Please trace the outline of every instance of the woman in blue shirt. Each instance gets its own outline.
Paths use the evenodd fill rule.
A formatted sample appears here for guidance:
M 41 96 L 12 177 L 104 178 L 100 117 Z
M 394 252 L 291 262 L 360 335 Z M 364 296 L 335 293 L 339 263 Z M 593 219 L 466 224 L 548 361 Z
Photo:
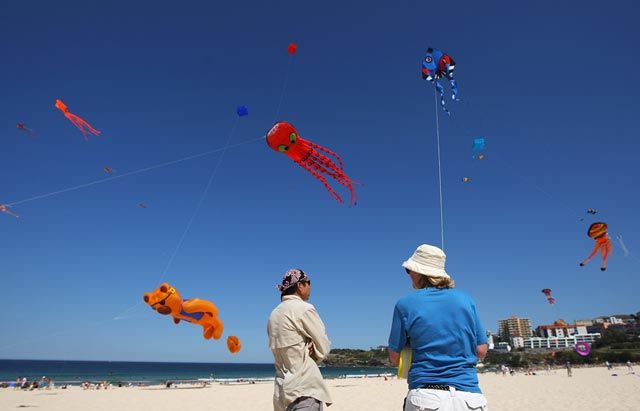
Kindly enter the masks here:
M 470 296 L 454 288 L 456 284 L 445 271 L 446 254 L 438 247 L 422 244 L 403 265 L 412 282 L 415 291 L 396 302 L 389 340 L 389 358 L 394 365 L 398 365 L 400 353 L 406 346 L 412 349 L 412 359 L 408 376 L 409 392 L 405 400 L 404 411 L 412 411 L 436 409 L 440 411 L 487 410 L 487 402 L 479 387 L 476 368 L 478 358 L 483 359 L 487 351 L 487 341 L 486 332 L 479 318 L 475 304 Z

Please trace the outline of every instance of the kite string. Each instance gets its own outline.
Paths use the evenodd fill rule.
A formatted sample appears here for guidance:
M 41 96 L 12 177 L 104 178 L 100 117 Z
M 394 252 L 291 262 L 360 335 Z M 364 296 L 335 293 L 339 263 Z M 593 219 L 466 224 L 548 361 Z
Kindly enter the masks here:
M 263 137 L 253 139 L 220 148 L 207 151 L 202 153 L 189 156 L 180 159 L 168 161 L 140 169 L 117 175 L 104 178 L 90 182 L 40 195 L 25 199 L 5 204 L 10 207 L 21 204 L 76 190 L 99 184 L 137 174 L 174 164 L 201 157 L 224 150 L 264 139 Z
M 225 145 L 222 149 L 216 151 L 222 151 L 222 153 L 212 170 L 207 183 L 202 193 L 194 211 L 191 216 L 182 234 L 167 263 L 162 271 L 157 283 L 162 283 L 167 272 L 170 268 L 186 237 L 209 191 L 226 151 L 231 145 L 229 144 L 234 134 L 238 124 L 238 119 L 237 117 L 227 138 Z M 142 304 L 139 300 L 139 302 L 122 311 L 121 313 L 112 318 L 112 320 L 117 320 L 129 318 L 131 317 L 127 314 Z
M 276 110 L 274 121 L 274 123 L 278 121 L 278 118 L 280 111 L 284 98 L 291 70 L 291 68 L 293 64 L 294 57 L 295 56 L 291 55 L 289 61 L 286 72 L 285 77 L 281 91 L 278 104 Z
M 441 247 L 444 252 L 444 231 L 443 208 L 442 179 L 441 166 L 440 138 L 439 121 L 438 110 L 439 106 L 438 101 L 438 95 L 437 88 L 434 88 L 435 108 L 436 128 L 437 146 L 438 168 L 439 195 L 440 209 L 440 217 L 441 239 Z
M 161 283 L 167 272 L 172 264 L 174 259 L 181 247 L 203 203 L 210 189 L 210 188 L 225 155 L 226 151 L 238 125 L 239 118 L 236 118 L 233 127 L 229 133 L 221 154 L 212 170 L 204 190 L 201 195 L 196 207 L 189 220 L 186 227 L 181 236 L 167 264 L 161 274 L 158 283 Z
M 62 190 L 52 193 L 13 203 L 12 204 L 22 203 L 64 192 L 70 191 L 77 189 L 104 182 L 130 175 L 191 159 L 204 156 L 214 152 L 223 151 L 214 168 L 199 202 L 179 242 L 161 276 L 161 280 L 170 266 L 174 258 L 182 244 L 208 192 L 226 151 L 229 148 L 263 139 L 263 137 L 232 145 L 229 144 L 237 126 L 238 122 L 237 118 L 231 131 L 223 148 L 213 150 L 203 153 L 163 163 L 121 175 L 102 179 L 92 183 L 87 183 L 70 189 Z M 112 321 L 130 318 L 130 316 L 125 315 L 140 306 L 143 302 L 139 302 L 121 312 L 113 318 L 101 320 L 87 324 L 88 327 L 104 324 Z M 49 333 L 49 337 L 53 337 L 65 335 L 70 335 L 69 331 Z M 18 345 L 18 343 L 0 346 L 0 352 Z M 28 344 L 32 342 L 41 341 L 41 336 L 26 342 Z M 25 346 L 25 341 L 21 341 L 20 344 Z

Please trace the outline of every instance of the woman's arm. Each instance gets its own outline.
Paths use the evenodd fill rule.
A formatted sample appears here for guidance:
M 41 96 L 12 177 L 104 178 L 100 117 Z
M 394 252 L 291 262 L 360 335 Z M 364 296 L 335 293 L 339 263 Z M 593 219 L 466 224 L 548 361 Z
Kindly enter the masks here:
M 486 357 L 488 349 L 488 345 L 486 344 L 482 344 L 477 346 L 477 356 L 479 360 L 483 360 Z
M 398 366 L 400 357 L 400 353 L 396 352 L 389 348 L 388 347 L 388 351 L 389 359 L 390 361 L 393 366 Z

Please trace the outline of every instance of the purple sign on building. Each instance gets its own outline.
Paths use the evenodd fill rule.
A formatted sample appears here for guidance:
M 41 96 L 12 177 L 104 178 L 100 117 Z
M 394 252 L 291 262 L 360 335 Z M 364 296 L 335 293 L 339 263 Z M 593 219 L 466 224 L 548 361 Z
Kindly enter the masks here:
M 591 350 L 591 345 L 587 342 L 581 341 L 576 343 L 575 351 L 581 356 L 585 357 L 589 355 Z

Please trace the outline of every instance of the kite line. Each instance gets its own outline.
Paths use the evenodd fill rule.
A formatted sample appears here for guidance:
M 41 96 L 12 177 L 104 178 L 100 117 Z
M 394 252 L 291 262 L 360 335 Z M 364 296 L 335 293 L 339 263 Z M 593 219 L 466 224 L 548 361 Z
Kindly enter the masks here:
M 280 111 L 284 98 L 290 74 L 294 59 L 294 53 L 290 53 L 291 55 L 286 71 L 284 80 L 275 114 L 274 123 L 278 121 L 278 118 Z
M 239 117 L 237 117 L 229 133 L 224 147 L 215 151 L 222 151 L 222 153 L 212 170 L 209 176 L 207 183 L 193 212 L 167 263 L 162 271 L 157 283 L 162 283 L 164 278 L 165 277 L 189 232 L 192 225 L 196 218 L 216 176 L 227 149 L 231 147 L 230 142 L 234 134 L 239 122 Z M 130 318 L 127 314 L 142 304 L 140 301 L 139 302 L 127 308 L 111 319 L 114 320 L 118 320 Z
M 221 154 L 212 170 L 204 190 L 202 193 L 194 211 L 191 216 L 183 233 L 167 264 L 162 272 L 158 282 L 162 282 L 163 278 L 173 262 L 174 259 L 181 247 L 203 203 L 206 197 L 223 159 L 227 149 L 229 148 L 229 144 L 235 132 L 239 121 L 239 117 L 237 117 L 231 130 L 229 133 Z
M 208 155 L 235 147 L 254 142 L 262 139 L 265 137 L 261 137 L 215 149 L 182 158 L 161 163 L 140 169 L 121 174 L 108 177 L 71 187 L 36 196 L 6 204 L 6 206 L 13 206 L 33 201 L 68 192 L 77 190 L 91 186 L 134 175 L 171 165 Z
M 440 214 L 441 241 L 441 247 L 444 252 L 444 231 L 443 208 L 442 179 L 441 170 L 441 163 L 440 140 L 439 120 L 438 109 L 438 93 L 437 88 L 434 88 L 435 105 L 434 103 L 436 122 L 437 151 L 438 163 L 438 172 L 439 192 Z

